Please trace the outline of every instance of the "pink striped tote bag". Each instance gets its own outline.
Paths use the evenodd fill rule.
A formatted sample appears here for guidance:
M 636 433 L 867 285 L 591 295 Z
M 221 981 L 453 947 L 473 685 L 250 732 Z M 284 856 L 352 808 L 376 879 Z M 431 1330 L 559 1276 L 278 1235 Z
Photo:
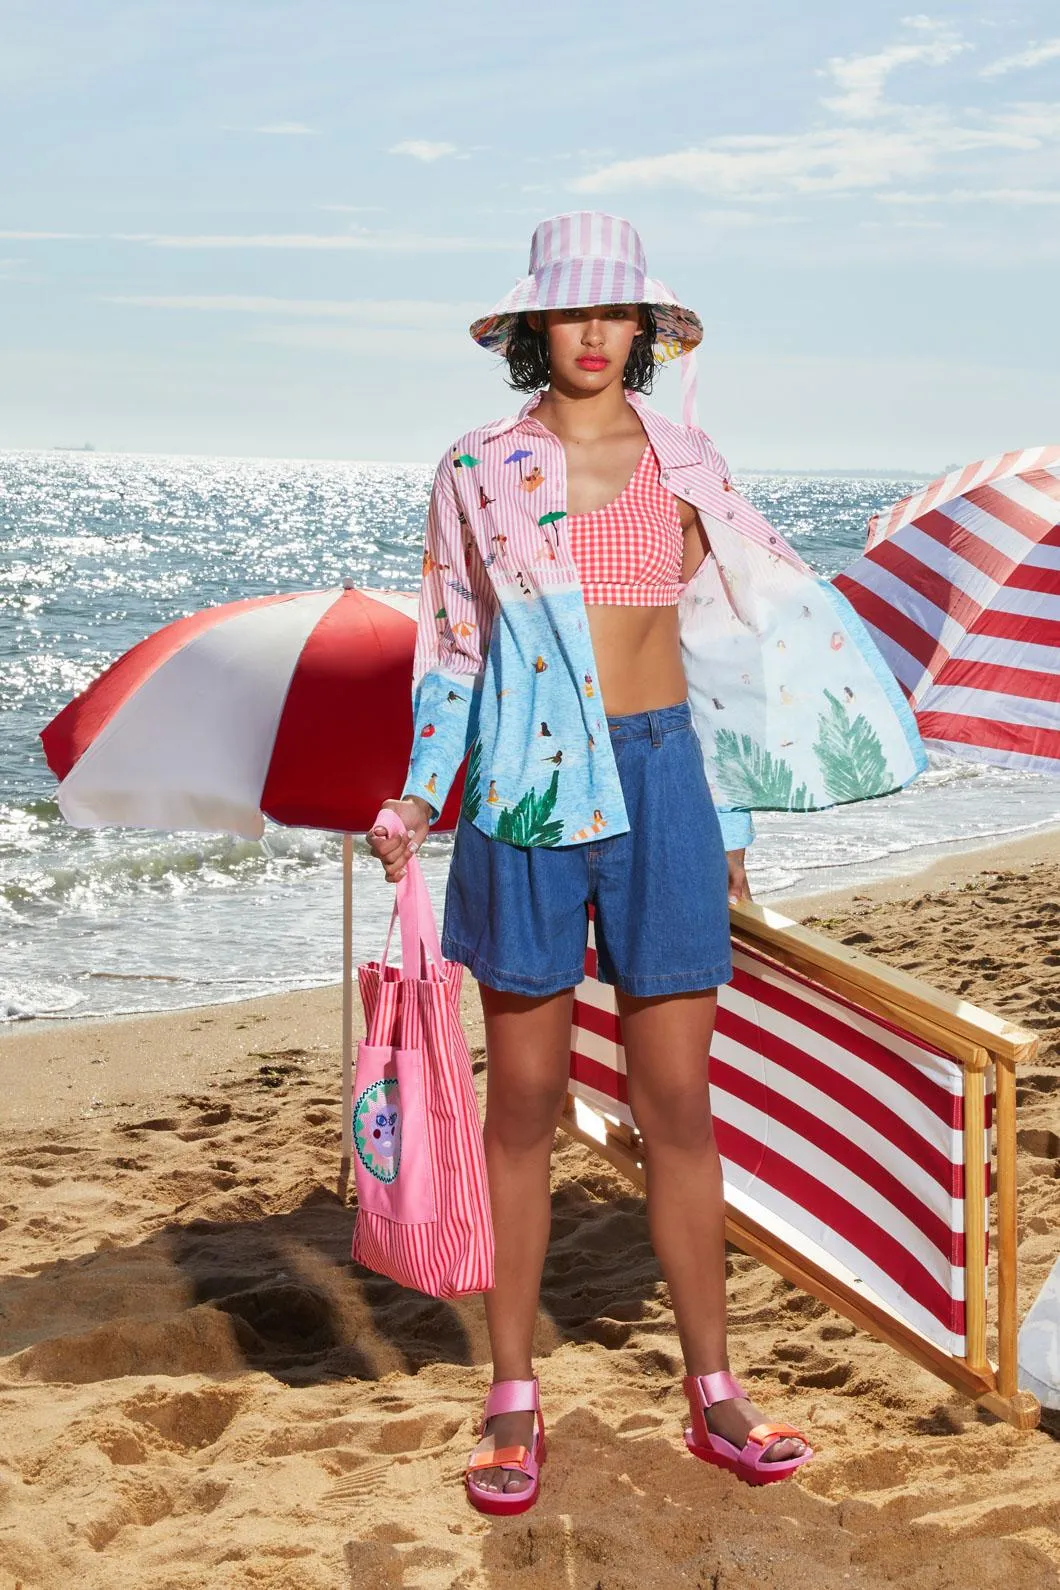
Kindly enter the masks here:
M 490 1289 L 494 1283 L 494 1243 L 482 1138 L 469 1051 L 458 1017 L 463 965 L 443 960 L 432 907 L 418 857 L 412 856 L 397 891 L 382 961 L 360 964 L 358 974 L 367 1034 L 358 1044 L 352 1101 L 355 1181 L 358 1207 L 351 1255 L 357 1262 L 408 1287 L 442 1299 Z M 402 968 L 387 964 L 395 918 L 401 924 Z M 400 832 L 400 820 L 385 809 L 375 822 Z

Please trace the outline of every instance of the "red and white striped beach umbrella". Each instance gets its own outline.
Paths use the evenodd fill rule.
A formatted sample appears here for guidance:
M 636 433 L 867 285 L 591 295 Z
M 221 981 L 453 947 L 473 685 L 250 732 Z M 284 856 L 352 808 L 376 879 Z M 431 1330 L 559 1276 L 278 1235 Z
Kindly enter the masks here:
M 352 832 L 367 830 L 384 799 L 398 795 L 407 767 L 412 731 L 411 682 L 418 598 L 416 594 L 345 587 L 258 597 L 209 608 L 170 623 L 129 650 L 61 711 L 40 735 L 49 765 L 61 782 L 57 799 L 64 817 L 75 826 L 125 825 L 172 831 L 222 831 L 258 839 L 267 816 L 283 824 Z M 459 779 L 439 826 L 454 827 L 459 805 Z
M 970 760 L 1060 774 L 1060 445 L 1009 453 L 955 470 L 870 521 L 866 553 L 832 581 L 859 613 L 913 706 L 924 744 Z
M 170 623 L 129 650 L 61 711 L 40 734 L 49 766 L 61 781 L 57 799 L 64 817 L 76 827 L 129 826 L 175 831 L 222 831 L 258 839 L 266 815 L 283 824 L 339 830 L 343 837 L 343 1161 L 348 1169 L 351 1154 L 352 1018 L 352 833 L 369 829 L 384 799 L 400 794 L 412 736 L 411 689 L 418 593 L 357 590 L 347 583 L 342 588 L 258 597 L 210 608 Z M 463 787 L 458 776 L 437 826 L 455 828 Z

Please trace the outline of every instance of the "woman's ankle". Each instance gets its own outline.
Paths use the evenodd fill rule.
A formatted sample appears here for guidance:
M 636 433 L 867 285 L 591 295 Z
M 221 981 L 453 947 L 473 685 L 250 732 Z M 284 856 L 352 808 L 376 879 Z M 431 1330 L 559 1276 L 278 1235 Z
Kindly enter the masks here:
M 727 1353 L 718 1354 L 702 1354 L 694 1356 L 690 1361 L 686 1360 L 684 1372 L 685 1378 L 697 1378 L 721 1372 L 733 1375 Z
M 492 1380 L 491 1384 L 495 1385 L 502 1382 L 511 1381 L 532 1381 L 535 1377 L 532 1364 L 519 1365 L 513 1366 L 506 1364 L 498 1365 L 494 1364 L 492 1372 Z

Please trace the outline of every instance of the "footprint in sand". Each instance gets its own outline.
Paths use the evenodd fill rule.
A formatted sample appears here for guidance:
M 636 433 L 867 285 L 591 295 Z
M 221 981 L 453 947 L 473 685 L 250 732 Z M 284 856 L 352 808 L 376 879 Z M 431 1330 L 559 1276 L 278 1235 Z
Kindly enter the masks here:
M 1017 1132 L 1017 1143 L 1020 1150 L 1037 1158 L 1054 1160 L 1060 1157 L 1060 1134 L 1048 1130 L 1026 1129 Z
M 195 1451 L 213 1445 L 227 1429 L 241 1409 L 244 1399 L 243 1393 L 216 1386 L 202 1390 L 172 1393 L 149 1391 L 130 1399 L 122 1405 L 122 1411 L 128 1419 L 150 1426 L 171 1446 L 183 1451 Z

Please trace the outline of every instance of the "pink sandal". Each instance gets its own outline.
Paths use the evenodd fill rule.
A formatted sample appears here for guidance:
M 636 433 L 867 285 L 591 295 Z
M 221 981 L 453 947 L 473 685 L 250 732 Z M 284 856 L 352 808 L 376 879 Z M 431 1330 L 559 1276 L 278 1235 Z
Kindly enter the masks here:
M 752 1428 L 742 1449 L 710 1430 L 706 1424 L 705 1409 L 722 1400 L 746 1397 L 747 1393 L 729 1371 L 719 1371 L 706 1375 L 684 1377 L 683 1386 L 689 1402 L 692 1424 L 684 1433 L 686 1445 L 697 1458 L 734 1473 L 738 1478 L 752 1485 L 762 1485 L 786 1478 L 815 1455 L 803 1433 L 786 1424 L 766 1422 Z M 795 1438 L 805 1443 L 806 1451 L 792 1458 L 773 1461 L 766 1461 L 766 1453 L 778 1439 Z
M 511 1446 L 498 1448 L 489 1453 L 474 1454 L 469 1458 L 465 1477 L 469 1501 L 480 1512 L 493 1515 L 519 1514 L 533 1506 L 539 1494 L 539 1469 L 545 1458 L 545 1436 L 537 1377 L 530 1380 L 509 1380 L 493 1382 L 486 1397 L 480 1430 L 484 1428 L 486 1421 L 495 1415 L 520 1411 L 535 1411 L 536 1427 L 531 1447 Z M 473 1477 L 475 1470 L 497 1468 L 522 1473 L 530 1478 L 531 1484 L 517 1492 L 489 1491 L 478 1485 Z

